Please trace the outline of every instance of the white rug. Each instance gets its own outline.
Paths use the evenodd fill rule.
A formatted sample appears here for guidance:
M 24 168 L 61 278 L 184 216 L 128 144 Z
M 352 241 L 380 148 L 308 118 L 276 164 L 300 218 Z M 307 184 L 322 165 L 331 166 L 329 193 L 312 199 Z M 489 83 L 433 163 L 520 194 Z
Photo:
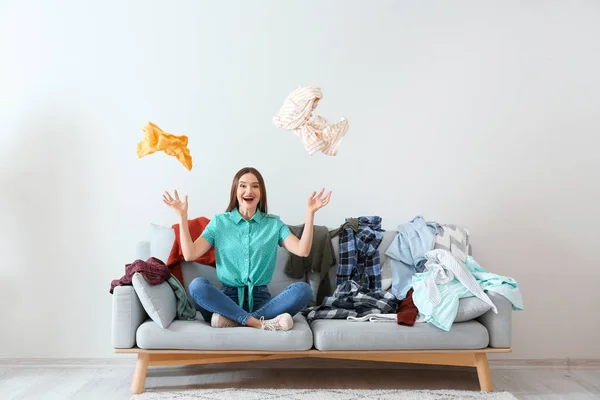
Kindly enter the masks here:
M 331 389 L 197 389 L 170 391 L 149 390 L 141 394 L 132 396 L 129 400 L 190 400 L 194 399 L 211 400 L 228 400 L 232 399 L 243 400 L 377 400 L 486 400 L 517 400 L 514 396 L 507 392 L 499 392 L 487 393 L 472 391 L 440 390 L 391 390 L 387 389 L 375 390 Z

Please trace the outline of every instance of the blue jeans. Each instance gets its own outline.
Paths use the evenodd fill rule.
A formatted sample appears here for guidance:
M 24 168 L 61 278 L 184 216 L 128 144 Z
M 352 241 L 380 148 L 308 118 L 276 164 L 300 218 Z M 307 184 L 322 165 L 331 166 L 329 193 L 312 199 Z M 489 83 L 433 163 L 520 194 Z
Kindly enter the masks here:
M 266 285 L 256 286 L 253 291 L 254 305 L 255 311 L 249 314 L 248 299 L 245 299 L 243 308 L 238 305 L 237 288 L 224 285 L 221 291 L 207 279 L 200 277 L 194 279 L 189 286 L 189 293 L 206 321 L 210 322 L 214 312 L 241 324 L 245 326 L 249 317 L 271 319 L 282 313 L 288 313 L 293 316 L 307 306 L 312 296 L 312 290 L 309 285 L 303 282 L 297 282 L 290 285 L 278 295 L 272 298 Z

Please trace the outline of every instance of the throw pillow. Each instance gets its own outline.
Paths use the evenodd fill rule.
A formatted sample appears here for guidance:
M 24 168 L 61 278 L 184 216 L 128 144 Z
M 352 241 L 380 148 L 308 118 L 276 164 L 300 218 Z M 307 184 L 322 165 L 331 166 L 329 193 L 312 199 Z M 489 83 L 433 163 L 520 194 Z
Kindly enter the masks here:
M 150 255 L 162 261 L 167 264 L 169 256 L 175 240 L 175 233 L 172 227 L 166 227 L 152 223 L 150 227 Z
M 167 328 L 175 318 L 177 308 L 175 292 L 167 281 L 157 285 L 150 285 L 141 273 L 137 272 L 132 276 L 132 284 L 144 309 L 151 319 L 155 322 L 162 328 Z
M 484 314 L 491 309 L 491 306 L 475 296 L 463 298 L 459 299 L 459 305 L 457 314 L 454 322 L 462 322 L 472 320 Z

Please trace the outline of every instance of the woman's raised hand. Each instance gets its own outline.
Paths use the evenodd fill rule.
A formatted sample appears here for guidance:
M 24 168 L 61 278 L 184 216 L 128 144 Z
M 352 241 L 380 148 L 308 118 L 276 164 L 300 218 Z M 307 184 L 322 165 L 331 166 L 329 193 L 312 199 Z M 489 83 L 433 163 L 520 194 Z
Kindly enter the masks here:
M 308 200 L 307 211 L 313 214 L 318 210 L 328 204 L 330 200 L 332 192 L 330 191 L 327 195 L 323 196 L 324 187 L 318 195 L 316 191 L 312 193 Z
M 187 215 L 188 207 L 188 197 L 189 196 L 185 195 L 183 200 L 180 199 L 177 190 L 174 191 L 174 198 L 166 191 L 164 192 L 163 197 L 163 202 L 176 211 L 180 217 Z

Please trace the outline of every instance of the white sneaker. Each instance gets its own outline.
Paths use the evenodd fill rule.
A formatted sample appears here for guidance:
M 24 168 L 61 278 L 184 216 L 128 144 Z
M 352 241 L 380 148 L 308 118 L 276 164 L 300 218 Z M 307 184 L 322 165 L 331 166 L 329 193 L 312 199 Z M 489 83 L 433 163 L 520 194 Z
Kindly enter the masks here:
M 241 324 L 235 321 L 229 319 L 217 313 L 213 313 L 211 319 L 211 326 L 216 328 L 220 328 L 231 327 L 241 326 Z
M 293 325 L 293 320 L 292 316 L 288 313 L 283 313 L 272 319 L 268 320 L 264 320 L 264 317 L 261 317 L 261 324 L 263 330 L 276 331 L 280 330 L 285 331 L 292 329 Z

